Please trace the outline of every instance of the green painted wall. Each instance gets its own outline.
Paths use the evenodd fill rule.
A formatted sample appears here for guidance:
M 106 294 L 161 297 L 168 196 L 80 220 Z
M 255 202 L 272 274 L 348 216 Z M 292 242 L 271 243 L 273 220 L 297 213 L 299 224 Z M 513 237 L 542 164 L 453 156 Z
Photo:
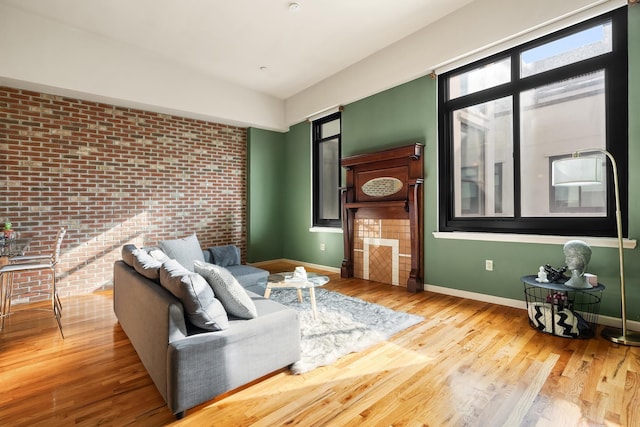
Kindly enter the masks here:
M 283 189 L 285 178 L 283 163 L 285 155 L 285 134 L 251 128 L 248 129 L 247 154 L 248 161 L 247 186 L 248 199 L 247 204 L 248 216 L 247 231 L 247 261 L 252 262 L 274 259 L 283 258 L 283 226 L 280 209 L 286 198 Z
M 522 275 L 536 273 L 539 266 L 546 263 L 559 266 L 564 264 L 562 245 L 487 242 L 437 239 L 431 233 L 437 229 L 437 139 L 436 82 L 428 77 L 423 77 L 346 106 L 343 115 L 343 157 L 415 142 L 425 143 L 425 282 L 429 284 L 519 300 L 523 300 L 523 287 L 519 280 Z M 310 124 L 301 122 L 284 135 L 285 161 L 282 167 L 284 194 L 277 228 L 282 227 L 283 257 L 302 261 L 339 267 L 343 256 L 342 234 L 309 233 L 310 215 Z M 640 7 L 630 7 L 629 12 L 629 70 L 630 82 L 629 105 L 629 158 L 632 164 L 640 160 L 640 80 L 632 78 L 640 76 Z M 589 270 L 597 274 L 601 282 L 606 284 L 601 310 L 601 314 L 620 317 L 620 298 L 617 248 L 593 248 L 593 253 Z M 625 251 L 628 319 L 640 321 L 640 248 Z M 631 167 L 629 177 L 629 231 L 631 238 L 638 238 L 640 231 L 640 168 Z M 494 260 L 494 272 L 484 270 L 485 258 Z M 319 251 L 320 243 L 326 243 L 326 252 Z M 260 240 L 251 236 L 251 242 Z
M 432 127 L 436 120 L 435 99 L 435 81 L 427 77 L 423 77 L 351 104 L 346 106 L 343 113 L 343 138 L 342 153 L 343 157 L 404 145 L 417 142 L 426 143 L 426 158 L 435 160 L 436 138 L 436 128 Z M 428 166 L 432 163 L 427 161 L 424 166 Z
M 285 245 L 284 254 L 285 258 L 323 265 L 338 267 L 341 263 L 343 256 L 342 233 L 313 232 L 309 231 L 311 222 L 311 144 L 310 123 L 304 122 L 292 127 L 286 136 L 286 180 L 285 187 L 288 199 L 283 207 L 282 217 L 287 225 L 285 229 Z M 322 242 L 325 246 L 325 251 L 319 250 Z

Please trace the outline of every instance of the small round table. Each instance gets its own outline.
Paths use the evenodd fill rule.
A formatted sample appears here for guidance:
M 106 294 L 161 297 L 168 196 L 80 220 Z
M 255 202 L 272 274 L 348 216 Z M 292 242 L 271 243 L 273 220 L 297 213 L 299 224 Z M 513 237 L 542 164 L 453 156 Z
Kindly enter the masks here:
M 302 293 L 302 289 L 309 289 L 310 300 L 314 319 L 317 319 L 317 309 L 315 297 L 315 288 L 323 285 L 329 282 L 329 277 L 327 276 L 314 273 L 307 273 L 307 279 L 295 278 L 293 272 L 284 272 L 270 275 L 267 280 L 264 296 L 266 298 L 270 298 L 271 290 L 275 288 L 284 289 L 296 289 L 299 302 L 303 302 Z
M 525 297 L 530 325 L 539 331 L 558 336 L 576 338 L 590 338 L 595 336 L 602 292 L 606 286 L 600 283 L 591 288 L 573 288 L 557 282 L 541 283 L 536 280 L 537 275 L 528 275 L 521 278 L 524 287 Z M 570 328 L 572 321 L 577 324 L 577 319 L 586 321 L 586 327 L 578 332 Z

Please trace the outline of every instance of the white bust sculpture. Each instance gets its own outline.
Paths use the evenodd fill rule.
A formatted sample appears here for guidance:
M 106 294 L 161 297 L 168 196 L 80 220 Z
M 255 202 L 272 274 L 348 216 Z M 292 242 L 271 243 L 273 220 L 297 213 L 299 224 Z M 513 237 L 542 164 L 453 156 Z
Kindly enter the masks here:
M 587 289 L 593 287 L 588 281 L 584 274 L 590 260 L 592 251 L 587 243 L 580 240 L 571 240 L 564 244 L 563 250 L 567 267 L 571 272 L 571 277 L 565 284 L 566 286 L 579 289 Z

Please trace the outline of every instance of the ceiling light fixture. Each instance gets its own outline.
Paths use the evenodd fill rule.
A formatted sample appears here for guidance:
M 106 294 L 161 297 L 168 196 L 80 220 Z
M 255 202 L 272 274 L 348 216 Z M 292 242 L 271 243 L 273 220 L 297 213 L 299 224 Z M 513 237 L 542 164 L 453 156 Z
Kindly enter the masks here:
M 290 12 L 296 12 L 300 10 L 301 6 L 300 4 L 296 2 L 291 2 L 288 7 Z

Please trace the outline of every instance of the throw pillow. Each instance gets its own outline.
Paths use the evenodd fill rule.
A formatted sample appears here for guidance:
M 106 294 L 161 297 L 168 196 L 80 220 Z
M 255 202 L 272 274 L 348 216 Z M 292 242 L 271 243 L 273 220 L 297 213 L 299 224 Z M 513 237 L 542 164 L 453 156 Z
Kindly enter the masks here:
M 208 250 L 211 254 L 213 258 L 212 263 L 224 267 L 240 264 L 240 250 L 234 245 L 226 245 L 224 246 L 218 246 L 209 248 Z
M 158 249 L 151 249 L 153 250 L 149 250 L 149 255 L 151 256 L 162 263 L 169 260 L 170 259 L 162 250 Z
M 188 270 L 176 260 L 168 260 L 161 265 L 160 272 L 160 284 L 181 301 L 188 318 L 191 323 L 200 328 L 211 331 L 225 330 L 229 327 L 228 317 L 221 302 L 216 298 L 212 289 L 204 278 L 198 274 Z
M 150 279 L 155 281 L 159 281 L 159 270 L 162 264 L 163 263 L 154 258 L 143 249 L 137 249 L 132 252 L 133 256 L 133 266 L 136 271 L 143 276 Z
M 196 261 L 194 263 L 195 271 L 204 277 L 224 306 L 228 313 L 236 317 L 246 319 L 257 318 L 257 310 L 255 305 L 245 290 L 231 273 L 226 269 L 217 265 Z
M 528 305 L 528 311 L 530 322 L 534 327 L 540 331 L 563 337 L 569 337 L 574 338 L 583 336 L 590 331 L 589 326 L 579 313 L 563 308 L 546 303 L 535 302 Z
M 121 253 L 122 257 L 122 260 L 128 265 L 132 267 L 133 267 L 133 260 L 134 258 L 133 251 L 137 250 L 137 247 L 133 244 L 125 244 L 127 245 L 123 245 Z
M 194 234 L 184 238 L 173 240 L 160 241 L 159 246 L 168 257 L 176 260 L 186 268 L 191 271 L 194 272 L 193 261 L 197 260 L 204 262 L 204 256 L 199 242 L 196 235 Z

